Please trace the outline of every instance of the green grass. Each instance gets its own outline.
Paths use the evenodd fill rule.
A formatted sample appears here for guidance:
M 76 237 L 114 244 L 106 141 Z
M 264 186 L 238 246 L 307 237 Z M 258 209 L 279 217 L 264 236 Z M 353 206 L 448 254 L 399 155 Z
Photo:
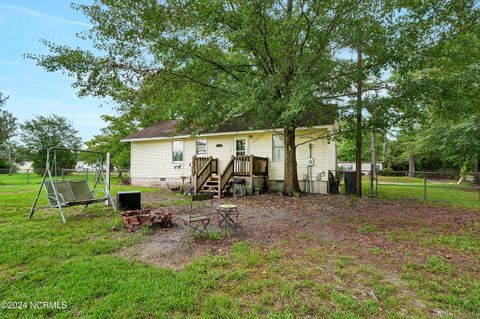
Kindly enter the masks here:
M 40 184 L 43 178 L 43 175 L 39 175 L 32 172 L 28 173 L 16 173 L 11 175 L 5 174 L 0 174 L 0 185 L 19 185 Z M 62 177 L 66 180 L 77 179 L 88 179 L 89 182 L 93 183 L 94 177 L 93 173 L 91 172 L 87 174 L 83 172 L 73 172 Z M 121 179 L 112 173 L 111 180 L 112 184 L 116 183 Z M 58 176 L 59 179 L 63 178 Z
M 323 241 L 302 233 L 294 240 L 280 240 L 267 247 L 251 242 L 236 242 L 222 255 L 206 255 L 198 258 L 178 272 L 122 258 L 118 253 L 121 249 L 141 242 L 150 236 L 146 231 L 129 234 L 123 231 L 111 232 L 113 226 L 122 228 L 119 214 L 100 204 L 94 205 L 84 212 L 80 207 L 66 208 L 67 225 L 63 224 L 56 210 L 37 211 L 32 220 L 26 219 L 38 184 L 26 185 L 0 185 L 0 301 L 58 301 L 67 303 L 67 309 L 0 309 L 0 317 L 5 318 L 303 318 L 377 318 L 430 317 L 432 308 L 440 308 L 460 317 L 475 317 L 479 315 L 480 283 L 475 272 L 461 270 L 458 265 L 440 255 L 430 254 L 421 262 L 412 260 L 402 268 L 400 283 L 390 279 L 392 273 L 383 267 L 384 263 L 399 263 L 386 259 L 389 252 L 376 246 L 365 249 L 366 254 L 385 259 L 377 266 L 357 255 L 359 247 L 353 249 L 333 240 Z M 426 251 L 440 246 L 473 256 L 478 253 L 478 234 L 480 224 L 471 224 L 466 232 L 444 234 L 422 231 L 409 233 L 408 239 L 422 244 Z M 364 234 L 375 233 L 375 238 L 388 241 L 388 234 L 368 220 L 362 219 L 355 229 Z M 137 189 L 147 192 L 153 189 L 116 185 L 112 187 L 114 193 L 121 190 Z M 398 230 L 395 243 L 405 243 L 404 233 Z M 205 239 L 216 243 L 219 238 L 216 232 Z M 181 203 L 183 198 L 172 195 L 173 203 Z M 416 307 L 417 300 L 427 304 L 426 308 Z M 40 205 L 47 203 L 42 196 Z
M 453 180 L 446 182 L 437 182 L 427 181 L 427 187 L 426 194 L 427 202 L 437 204 L 451 206 L 470 208 L 476 208 L 480 209 L 480 189 L 473 189 L 474 185 L 466 183 L 459 185 Z M 412 199 L 424 201 L 424 193 L 423 178 L 398 177 L 386 176 L 379 176 L 379 180 L 377 198 L 404 199 Z M 362 184 L 362 193 L 367 196 L 370 192 L 370 182 L 368 176 L 364 176 Z M 341 186 L 344 190 L 343 180 Z
M 464 273 L 457 271 L 451 263 L 438 256 L 427 256 L 426 262 L 420 264 L 411 262 L 407 264 L 402 277 L 405 280 L 416 290 L 418 295 L 429 302 L 434 303 L 443 303 L 449 306 L 449 310 L 459 310 L 465 312 L 469 312 L 478 314 L 480 311 L 480 281 L 468 273 Z
M 377 228 L 376 226 L 371 224 L 372 223 L 366 223 L 366 224 L 361 226 L 357 228 L 357 231 L 365 235 L 370 234 L 368 233 L 373 233 L 377 232 Z

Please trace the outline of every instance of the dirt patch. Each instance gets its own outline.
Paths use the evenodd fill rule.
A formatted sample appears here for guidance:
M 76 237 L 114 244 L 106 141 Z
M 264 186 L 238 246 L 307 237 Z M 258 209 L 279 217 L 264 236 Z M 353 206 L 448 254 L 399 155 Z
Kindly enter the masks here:
M 401 263 L 406 260 L 406 255 L 424 258 L 425 251 L 421 239 L 409 240 L 388 240 L 392 233 L 398 233 L 404 236 L 411 234 L 415 236 L 423 232 L 442 233 L 454 232 L 480 221 L 479 211 L 425 205 L 417 202 L 373 199 L 369 198 L 356 199 L 343 196 L 309 195 L 299 198 L 283 197 L 277 194 L 258 195 L 238 198 L 223 198 L 215 201 L 215 205 L 226 203 L 237 204 L 240 214 L 239 229 L 231 236 L 218 240 L 193 239 L 186 233 L 178 219 L 174 220 L 177 226 L 166 231 L 159 231 L 147 237 L 146 241 L 121 252 L 124 257 L 138 259 L 148 263 L 179 270 L 197 257 L 209 253 L 215 254 L 225 252 L 234 242 L 243 241 L 262 246 L 276 245 L 281 242 L 296 249 L 307 249 L 312 245 L 323 245 L 349 255 L 353 255 L 376 262 L 386 262 L 387 268 L 398 268 Z M 178 201 L 180 197 L 171 197 L 166 194 L 150 195 L 149 206 L 161 205 L 165 207 Z M 466 253 L 439 251 L 441 254 L 470 266 L 477 261 Z M 171 207 L 178 216 L 185 213 L 185 206 L 178 205 Z M 217 219 L 213 213 L 212 225 L 214 229 Z M 374 248 L 381 252 L 377 254 L 370 252 Z M 365 232 L 361 229 L 367 225 Z
M 153 234 L 147 236 L 147 240 L 139 244 L 127 248 L 120 253 L 122 256 L 128 259 L 136 259 L 147 263 L 177 270 L 180 269 L 194 257 L 192 247 L 193 242 L 192 238 L 185 233 L 180 227 L 176 226 L 165 230 L 159 229 Z

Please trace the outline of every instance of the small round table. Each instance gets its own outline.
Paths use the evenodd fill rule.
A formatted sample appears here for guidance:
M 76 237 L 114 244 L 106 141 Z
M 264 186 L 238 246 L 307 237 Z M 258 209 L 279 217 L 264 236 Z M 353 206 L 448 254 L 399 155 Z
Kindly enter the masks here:
M 216 210 L 219 216 L 219 227 L 225 230 L 229 227 L 233 229 L 235 229 L 239 226 L 237 225 L 238 219 L 238 212 L 237 205 L 229 204 L 222 204 L 224 205 L 219 205 L 217 209 Z M 234 215 L 236 216 L 231 216 Z

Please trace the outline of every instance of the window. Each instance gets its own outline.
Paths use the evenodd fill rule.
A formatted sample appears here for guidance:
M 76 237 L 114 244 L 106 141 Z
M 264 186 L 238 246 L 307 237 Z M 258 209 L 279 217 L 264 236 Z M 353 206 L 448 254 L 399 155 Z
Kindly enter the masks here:
M 198 139 L 200 140 L 196 140 L 196 155 L 201 156 L 206 156 L 207 154 L 207 140 L 203 139 Z
M 272 135 L 272 160 L 280 160 L 278 161 L 284 160 L 284 140 L 283 135 Z
M 183 162 L 184 152 L 184 142 L 182 141 L 173 141 L 172 144 L 172 158 L 173 162 Z
M 247 150 L 246 139 L 242 138 L 244 139 L 235 139 L 235 156 L 243 156 L 247 155 Z

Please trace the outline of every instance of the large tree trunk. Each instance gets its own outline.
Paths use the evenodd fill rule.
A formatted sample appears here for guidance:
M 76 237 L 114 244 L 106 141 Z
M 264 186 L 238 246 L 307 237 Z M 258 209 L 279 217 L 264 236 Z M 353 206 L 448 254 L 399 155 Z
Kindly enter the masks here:
M 357 91 L 356 114 L 356 187 L 357 197 L 362 197 L 362 174 L 361 170 L 362 158 L 362 83 L 362 79 L 360 76 L 357 81 Z M 357 66 L 360 72 L 362 68 L 362 47 L 363 46 L 359 45 L 357 51 Z
M 474 160 L 474 183 L 480 185 L 480 156 L 477 155 Z
M 413 154 L 409 154 L 408 159 L 408 164 L 409 166 L 408 171 L 408 177 L 415 177 L 415 156 Z
M 298 195 L 301 191 L 299 185 L 297 171 L 297 169 L 295 135 L 295 126 L 287 126 L 284 130 L 284 149 L 285 153 L 284 166 L 284 193 L 288 195 Z M 291 31 L 291 27 L 289 24 L 288 29 L 286 42 L 288 47 L 287 60 L 287 71 L 284 78 L 285 90 L 285 97 L 290 97 L 291 91 L 290 82 L 294 75 L 293 50 L 293 34 Z M 292 17 L 293 7 L 293 0 L 288 0 L 286 6 L 287 17 L 289 21 Z
M 297 168 L 296 153 L 295 134 L 295 128 L 288 128 L 284 130 L 284 145 L 285 151 L 284 170 L 284 192 L 288 195 L 295 195 L 301 192 L 299 185 L 298 179 Z

